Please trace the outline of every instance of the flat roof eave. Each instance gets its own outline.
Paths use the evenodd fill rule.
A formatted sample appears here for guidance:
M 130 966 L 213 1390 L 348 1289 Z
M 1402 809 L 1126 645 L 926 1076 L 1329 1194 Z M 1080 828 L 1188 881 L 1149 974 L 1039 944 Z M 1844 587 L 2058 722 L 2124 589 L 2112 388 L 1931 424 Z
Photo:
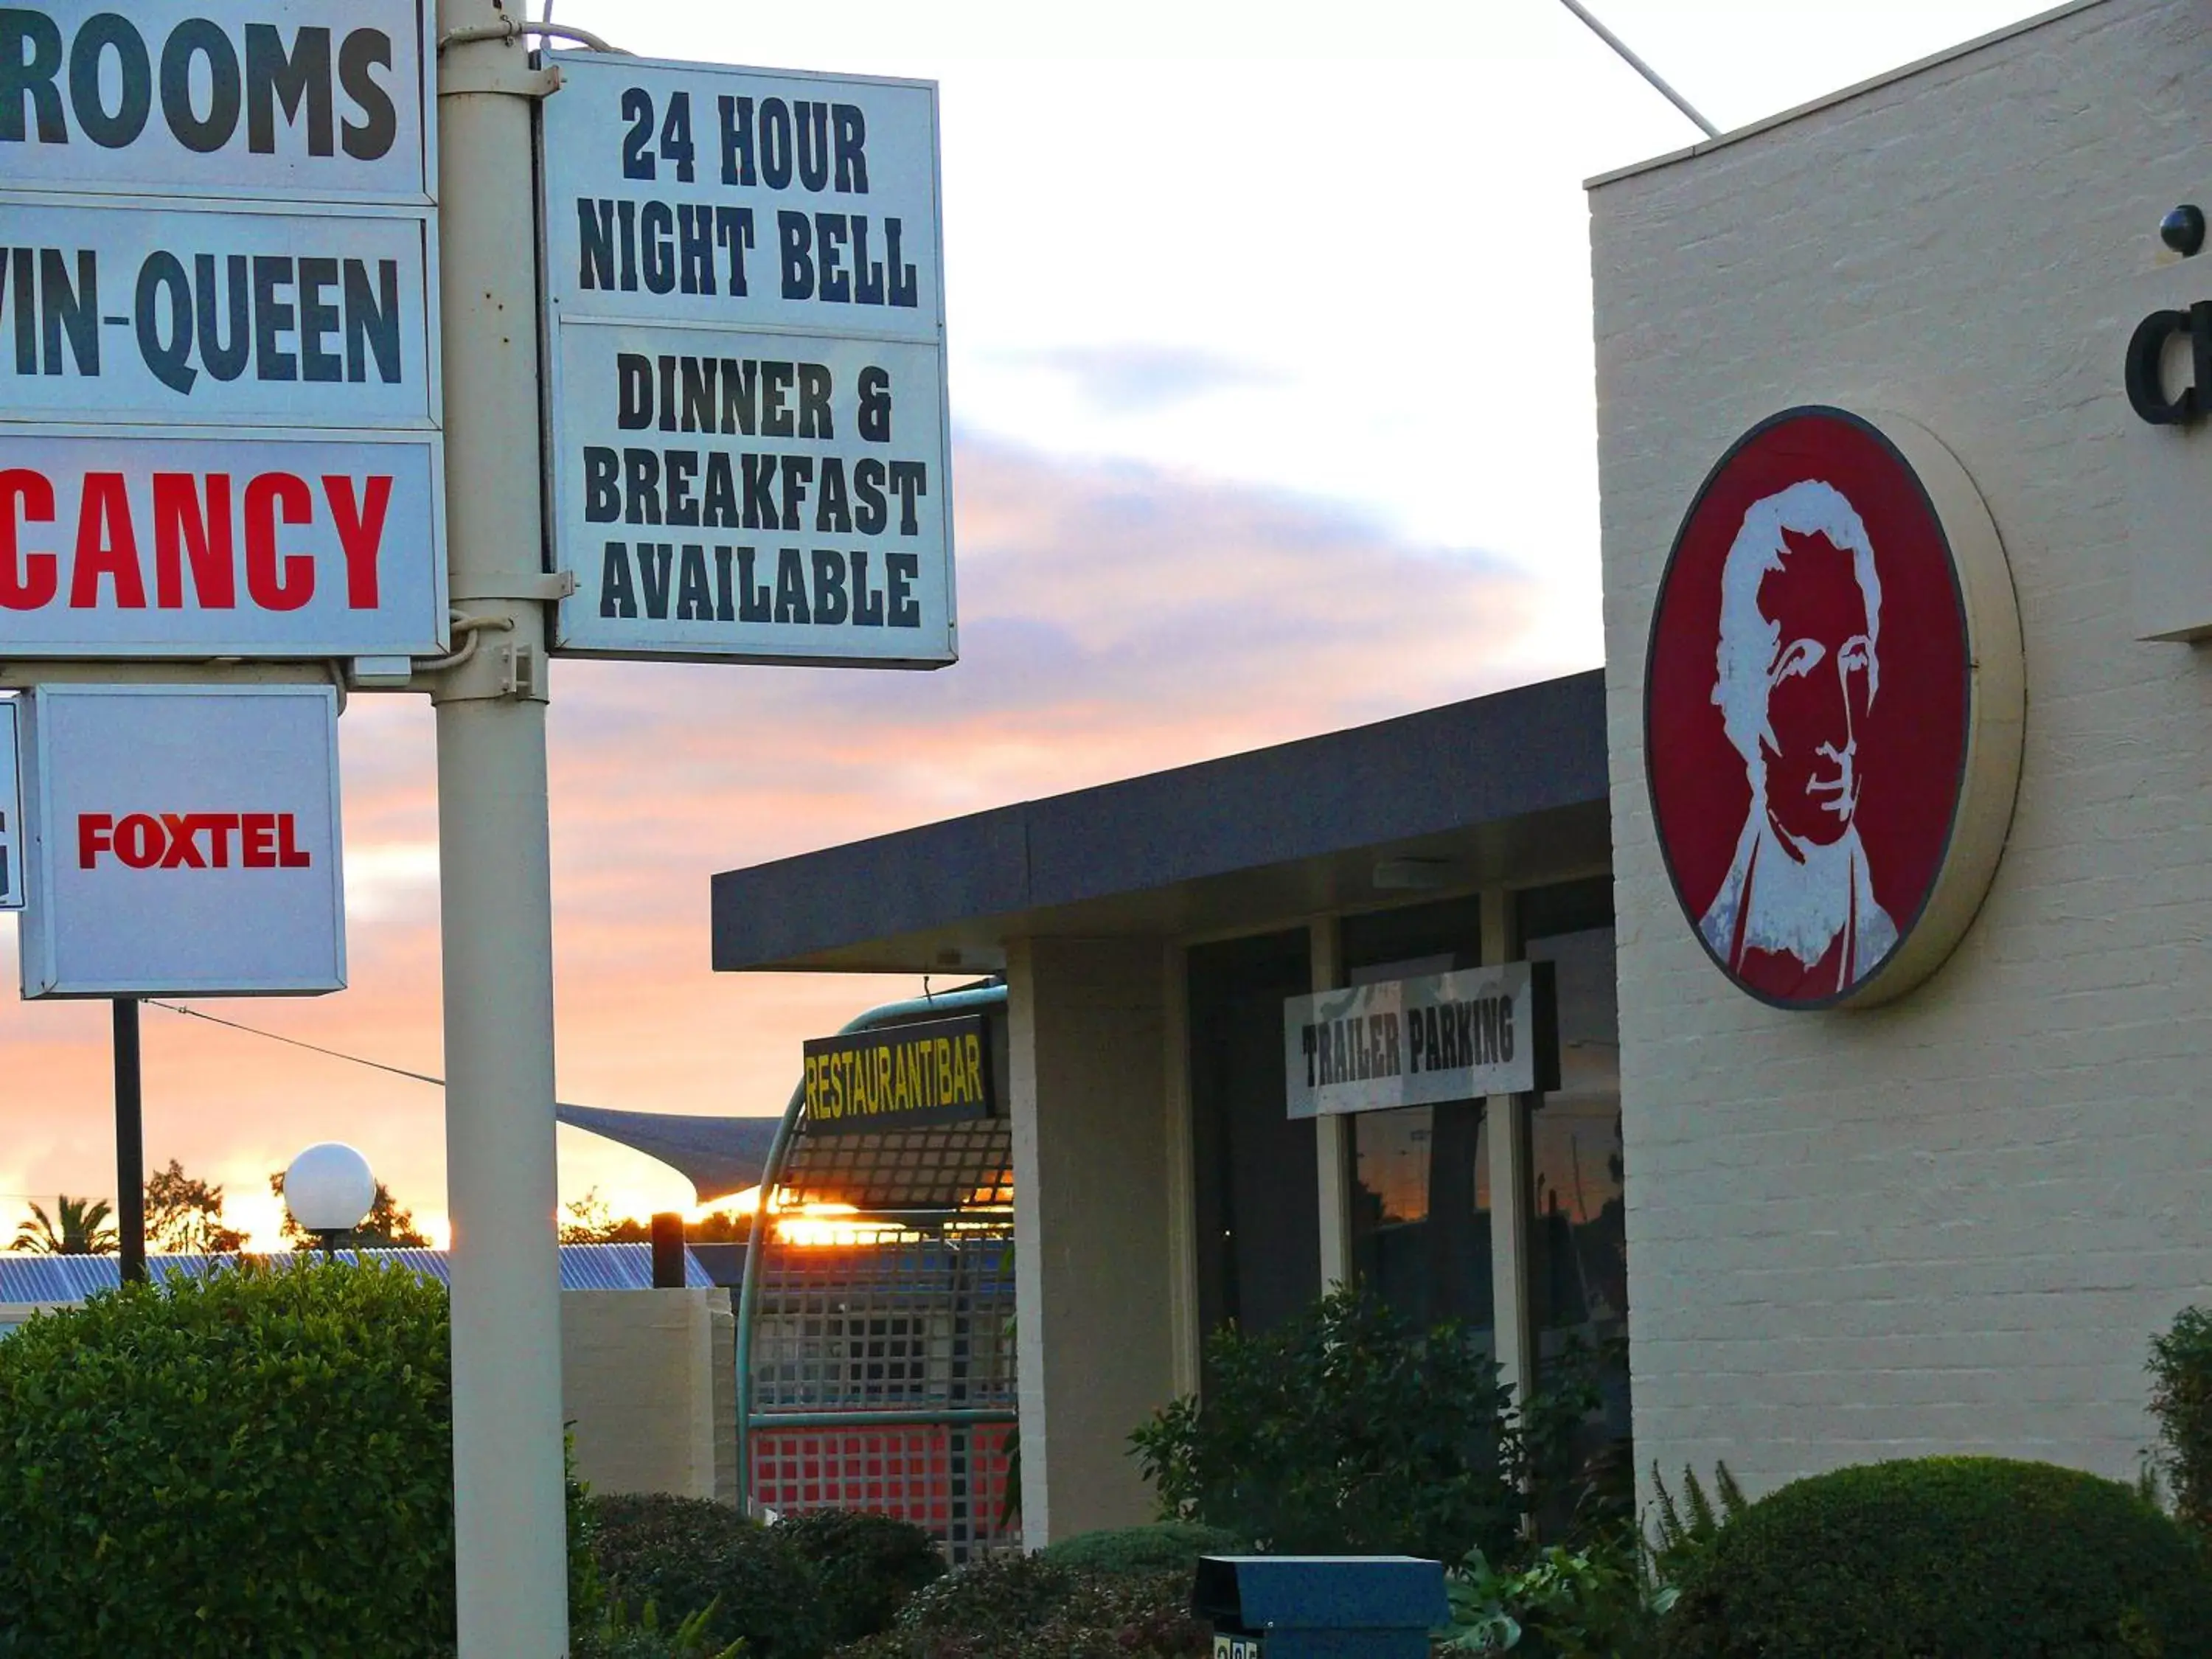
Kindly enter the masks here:
M 1499 880 L 1605 868 L 1609 850 L 1603 675 L 1593 671 L 1364 726 L 719 874 L 713 878 L 713 966 L 721 971 L 972 971 L 1000 966 L 1006 941 L 1023 936 L 1224 934 L 1298 915 L 1407 899 L 1407 889 L 1375 885 L 1376 863 L 1410 860 L 1412 875 L 1437 893 Z

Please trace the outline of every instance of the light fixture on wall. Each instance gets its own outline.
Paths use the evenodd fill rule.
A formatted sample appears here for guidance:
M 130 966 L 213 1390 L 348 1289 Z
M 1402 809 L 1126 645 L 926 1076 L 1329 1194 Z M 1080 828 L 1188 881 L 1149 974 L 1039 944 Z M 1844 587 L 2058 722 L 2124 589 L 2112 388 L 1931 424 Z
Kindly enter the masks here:
M 2160 238 L 2166 246 L 2185 258 L 2195 256 L 2203 247 L 2207 227 L 2206 216 L 2201 208 L 2192 204 L 2183 204 L 2169 210 L 2160 222 Z

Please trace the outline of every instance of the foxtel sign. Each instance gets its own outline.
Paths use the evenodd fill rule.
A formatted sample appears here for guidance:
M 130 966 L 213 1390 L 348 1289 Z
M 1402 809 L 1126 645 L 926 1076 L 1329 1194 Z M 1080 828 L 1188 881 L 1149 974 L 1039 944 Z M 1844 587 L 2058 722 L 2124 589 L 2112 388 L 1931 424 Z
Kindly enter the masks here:
M 446 645 L 443 562 L 435 557 L 441 471 L 435 436 L 347 436 L 343 442 L 240 436 L 192 438 L 9 434 L 0 426 L 0 658 L 205 657 L 303 658 L 438 654 Z
M 23 746 L 30 895 L 22 925 L 22 994 L 35 997 L 313 994 L 342 988 L 345 981 L 335 694 L 329 685 L 182 686 L 46 685 L 20 701 L 28 716 Z

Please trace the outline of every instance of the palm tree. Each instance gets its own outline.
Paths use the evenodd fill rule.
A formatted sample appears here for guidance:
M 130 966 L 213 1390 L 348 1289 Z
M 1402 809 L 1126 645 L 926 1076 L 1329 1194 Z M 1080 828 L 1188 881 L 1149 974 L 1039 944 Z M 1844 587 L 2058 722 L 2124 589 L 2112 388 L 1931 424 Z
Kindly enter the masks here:
M 20 1224 L 9 1250 L 52 1255 L 111 1254 L 119 1248 L 117 1230 L 106 1224 L 112 1212 L 106 1200 L 94 1200 L 60 1194 L 57 1203 L 59 1227 L 35 1201 L 30 1206 L 32 1218 Z

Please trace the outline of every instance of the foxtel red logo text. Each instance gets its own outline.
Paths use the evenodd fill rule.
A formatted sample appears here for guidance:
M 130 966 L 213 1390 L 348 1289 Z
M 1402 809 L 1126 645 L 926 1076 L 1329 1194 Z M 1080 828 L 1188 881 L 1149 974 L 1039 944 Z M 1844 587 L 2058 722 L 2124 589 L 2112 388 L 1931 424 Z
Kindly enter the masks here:
M 80 868 L 94 870 L 105 856 L 134 870 L 230 868 L 306 868 L 313 866 L 311 854 L 298 845 L 295 815 L 289 812 L 138 812 L 118 817 L 109 813 L 83 813 L 77 817 Z
M 281 546 L 282 528 L 314 525 L 325 513 L 341 550 L 346 606 L 352 611 L 375 611 L 380 604 L 379 559 L 394 481 L 391 476 L 324 476 L 314 485 L 294 474 L 272 471 L 236 482 L 229 473 L 158 472 L 152 475 L 149 517 L 135 512 L 123 472 L 92 471 L 82 475 L 74 515 L 73 543 L 66 568 L 58 548 L 25 548 L 26 526 L 58 522 L 55 483 L 40 471 L 19 467 L 0 470 L 0 608 L 33 612 L 61 602 L 70 611 L 184 609 L 189 584 L 193 605 L 203 611 L 239 609 L 241 574 L 246 606 L 274 613 L 299 611 L 315 599 L 319 574 L 316 556 Z

